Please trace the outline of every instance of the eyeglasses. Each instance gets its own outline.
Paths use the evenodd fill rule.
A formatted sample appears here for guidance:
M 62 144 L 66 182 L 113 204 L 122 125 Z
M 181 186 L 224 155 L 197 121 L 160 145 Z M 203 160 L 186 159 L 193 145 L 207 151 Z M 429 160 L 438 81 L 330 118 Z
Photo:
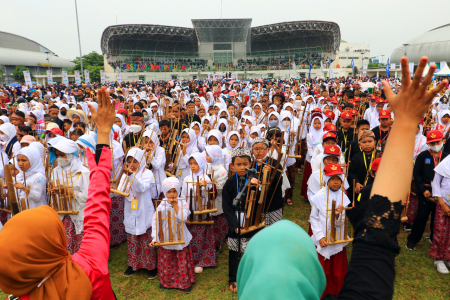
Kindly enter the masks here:
M 266 148 L 255 148 L 252 150 L 257 151 L 264 151 L 268 149 Z

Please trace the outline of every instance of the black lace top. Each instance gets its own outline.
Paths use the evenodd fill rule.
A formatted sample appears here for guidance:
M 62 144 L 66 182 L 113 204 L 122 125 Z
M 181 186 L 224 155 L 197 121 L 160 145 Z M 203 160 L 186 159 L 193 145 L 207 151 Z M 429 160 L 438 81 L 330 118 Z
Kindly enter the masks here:
M 397 239 L 397 235 L 399 232 L 401 223 L 400 218 L 404 207 L 401 203 L 401 201 L 396 202 L 392 202 L 387 198 L 375 194 L 372 198 L 361 205 L 347 211 L 347 215 L 355 230 L 354 237 L 354 243 L 363 241 L 370 244 L 377 245 L 392 249 L 398 254 L 400 250 Z
M 400 227 L 400 220 L 403 206 L 400 201 L 394 203 L 390 202 L 388 198 L 378 195 L 374 195 L 370 200 L 346 212 L 355 230 L 352 253 L 344 283 L 338 298 L 339 300 L 346 299 L 392 299 L 394 292 L 395 270 L 395 256 L 399 253 L 400 249 L 397 239 Z

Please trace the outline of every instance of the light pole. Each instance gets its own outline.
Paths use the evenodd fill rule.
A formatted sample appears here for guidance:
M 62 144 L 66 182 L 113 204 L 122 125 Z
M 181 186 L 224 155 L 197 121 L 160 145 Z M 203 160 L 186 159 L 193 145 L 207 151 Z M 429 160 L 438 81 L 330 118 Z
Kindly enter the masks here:
M 78 19 L 77 4 L 77 0 L 75 0 L 75 8 L 76 12 L 77 28 L 78 33 L 79 51 L 80 55 L 81 71 L 81 76 L 83 79 L 84 73 L 83 68 L 82 55 L 81 46 L 80 37 L 79 24 Z
M 47 51 L 45 52 L 47 55 L 47 62 L 49 72 L 50 70 L 50 63 L 49 61 L 50 57 L 56 56 L 57 57 L 59 56 L 54 53 L 52 53 L 53 54 L 49 56 L 49 54 L 52 52 Z

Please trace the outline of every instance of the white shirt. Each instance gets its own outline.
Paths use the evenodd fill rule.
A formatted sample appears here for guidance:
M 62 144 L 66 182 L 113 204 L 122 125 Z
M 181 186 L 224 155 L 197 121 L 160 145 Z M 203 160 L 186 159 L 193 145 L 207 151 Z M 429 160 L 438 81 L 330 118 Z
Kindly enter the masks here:
M 26 178 L 26 186 L 31 189 L 28 197 L 25 192 L 19 189 L 19 199 L 23 198 L 28 200 L 29 207 L 30 209 L 38 207 L 42 205 L 47 205 L 47 196 L 46 189 L 47 187 L 45 174 L 36 173 Z M 23 176 L 17 179 L 20 183 L 24 184 Z

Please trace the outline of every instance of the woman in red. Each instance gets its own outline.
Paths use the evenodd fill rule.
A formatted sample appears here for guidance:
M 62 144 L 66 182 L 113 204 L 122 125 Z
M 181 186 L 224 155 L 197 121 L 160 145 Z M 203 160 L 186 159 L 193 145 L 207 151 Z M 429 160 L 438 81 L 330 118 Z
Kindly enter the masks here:
M 115 299 L 109 276 L 108 265 L 110 236 L 109 227 L 110 199 L 109 195 L 110 189 L 111 151 L 108 147 L 109 143 L 109 134 L 115 119 L 115 102 L 111 103 L 109 96 L 103 89 L 99 93 L 99 105 L 97 114 L 94 107 L 90 107 L 91 113 L 98 130 L 98 141 L 94 162 L 94 155 L 88 152 L 88 159 L 91 172 L 88 198 L 85 210 L 84 229 L 84 235 L 81 247 L 73 256 L 67 251 L 65 229 L 57 213 L 47 205 L 24 211 L 10 219 L 0 233 L 0 253 L 2 253 L 2 266 L 0 270 L 0 289 L 4 292 L 19 296 L 21 300 L 68 299 L 81 300 L 94 299 L 111 300 Z

